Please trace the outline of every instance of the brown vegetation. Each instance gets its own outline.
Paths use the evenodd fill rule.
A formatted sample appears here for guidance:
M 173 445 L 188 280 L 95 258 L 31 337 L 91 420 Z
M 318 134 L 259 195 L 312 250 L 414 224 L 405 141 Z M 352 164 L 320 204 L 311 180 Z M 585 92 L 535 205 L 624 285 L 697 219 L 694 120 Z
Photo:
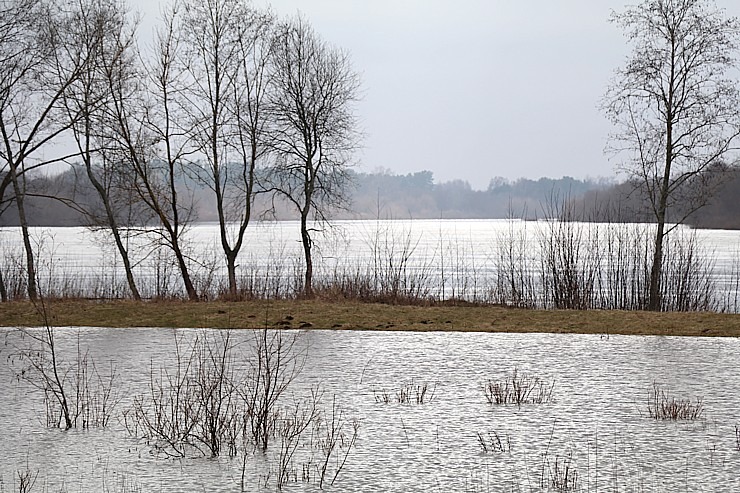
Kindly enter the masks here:
M 486 305 L 458 305 L 441 303 L 424 306 L 390 305 L 372 303 L 292 300 L 235 302 L 205 302 L 159 301 L 155 302 L 62 300 L 48 302 L 52 326 L 261 328 L 266 326 L 293 329 L 382 330 L 418 331 L 590 333 L 597 334 L 701 336 L 740 337 L 740 315 L 701 312 L 683 313 L 652 313 L 641 311 L 597 310 L 586 311 L 566 310 L 535 310 Z M 44 325 L 31 302 L 20 301 L 0 304 L 0 324 L 4 326 L 29 326 Z

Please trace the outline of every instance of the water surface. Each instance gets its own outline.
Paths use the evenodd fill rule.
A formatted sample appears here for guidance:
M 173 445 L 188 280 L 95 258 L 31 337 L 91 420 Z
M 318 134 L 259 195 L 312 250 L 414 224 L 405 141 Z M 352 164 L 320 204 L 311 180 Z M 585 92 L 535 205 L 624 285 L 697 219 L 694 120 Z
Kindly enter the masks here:
M 308 395 L 310 387 L 322 387 L 326 406 L 334 396 L 347 415 L 360 421 L 359 437 L 336 484 L 327 491 L 546 491 L 539 484 L 569 457 L 571 469 L 578 472 L 580 491 L 739 491 L 740 452 L 737 448 L 735 425 L 740 423 L 740 343 L 737 339 L 528 334 L 362 332 L 313 331 L 301 333 L 299 344 L 307 349 L 305 367 L 291 388 L 290 398 Z M 0 436 L 4 436 L 0 475 L 9 492 L 18 470 L 35 470 L 48 491 L 162 491 L 236 491 L 241 473 L 239 460 L 192 458 L 173 460 L 156 456 L 150 445 L 129 436 L 116 419 L 108 429 L 62 431 L 45 427 L 42 397 L 23 382 L 17 382 L 6 360 L 18 335 L 13 329 L 0 329 L 8 344 L 1 346 L 0 385 Z M 146 392 L 150 368 L 174 364 L 174 333 L 193 338 L 196 330 L 82 328 L 67 328 L 58 330 L 59 351 L 69 359 L 76 353 L 78 341 L 100 365 L 113 360 L 121 377 L 119 412 L 129 407 L 131 396 Z M 490 406 L 482 390 L 486 381 L 503 379 L 515 369 L 554 381 L 553 402 L 543 405 Z M 702 398 L 705 409 L 703 419 L 691 422 L 654 421 L 647 416 L 648 395 L 655 381 L 680 398 Z M 375 402 L 380 391 L 392 394 L 411 381 L 435 388 L 432 400 L 421 405 Z M 249 458 L 247 490 L 252 491 L 265 481 L 273 491 L 274 463 L 258 455 Z M 508 437 L 510 452 L 484 454 L 477 435 Z M 285 491 L 318 491 L 318 485 L 299 482 L 287 484 Z M 233 341 L 251 341 L 251 332 L 233 332 Z

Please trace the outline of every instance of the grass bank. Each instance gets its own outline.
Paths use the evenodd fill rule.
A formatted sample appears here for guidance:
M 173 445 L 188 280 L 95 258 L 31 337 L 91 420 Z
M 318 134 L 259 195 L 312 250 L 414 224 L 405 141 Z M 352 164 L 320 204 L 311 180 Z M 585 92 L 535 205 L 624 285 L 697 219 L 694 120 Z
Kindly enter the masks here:
M 46 302 L 52 325 L 59 326 L 243 328 L 261 328 L 265 326 L 298 329 L 445 331 L 581 333 L 639 335 L 712 336 L 740 337 L 740 315 L 698 312 L 657 313 L 640 311 L 572 310 L 538 310 L 507 308 L 499 306 L 446 305 L 416 306 L 312 300 L 298 301 L 203 302 L 158 301 L 154 302 L 62 300 Z M 0 303 L 0 326 L 33 326 L 43 324 L 36 308 L 28 301 Z

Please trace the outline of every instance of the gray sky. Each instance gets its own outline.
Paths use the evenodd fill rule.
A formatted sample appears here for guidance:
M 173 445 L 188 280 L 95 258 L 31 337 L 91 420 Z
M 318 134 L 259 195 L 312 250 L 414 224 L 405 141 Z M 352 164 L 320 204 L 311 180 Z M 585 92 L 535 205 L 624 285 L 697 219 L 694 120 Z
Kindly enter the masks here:
M 292 15 L 300 10 L 326 40 L 350 52 L 355 69 L 362 75 L 364 97 L 356 109 L 365 135 L 363 150 L 357 154 L 361 171 L 372 171 L 382 167 L 399 174 L 431 169 L 437 182 L 458 179 L 468 180 L 474 188 L 485 189 L 490 179 L 498 175 L 509 179 L 572 176 L 578 178 L 615 176 L 614 165 L 603 152 L 610 126 L 597 106 L 615 70 L 629 53 L 624 36 L 608 19 L 612 10 L 622 10 L 627 2 L 610 0 L 411 0 L 271 0 L 272 10 L 281 15 Z M 145 16 L 142 28 L 147 33 L 157 16 L 159 1 L 131 0 Z M 740 16 L 740 0 L 716 0 L 731 15 Z M 255 0 L 256 5 L 267 5 L 266 0 Z

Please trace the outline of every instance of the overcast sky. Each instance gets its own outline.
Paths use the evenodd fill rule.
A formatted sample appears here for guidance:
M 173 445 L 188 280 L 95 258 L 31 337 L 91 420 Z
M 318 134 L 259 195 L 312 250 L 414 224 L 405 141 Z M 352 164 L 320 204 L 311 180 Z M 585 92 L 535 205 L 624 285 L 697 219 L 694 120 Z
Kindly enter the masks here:
M 597 106 L 616 68 L 623 63 L 629 51 L 623 34 L 607 20 L 612 10 L 623 10 L 626 2 L 611 0 L 273 0 L 268 2 L 279 15 L 293 15 L 300 10 L 325 40 L 348 51 L 363 81 L 363 98 L 356 108 L 365 135 L 364 148 L 357 156 L 361 170 L 372 171 L 382 167 L 398 174 L 430 169 L 437 182 L 462 178 L 478 189 L 486 188 L 491 178 L 498 176 L 510 179 L 572 176 L 578 178 L 614 177 L 614 165 L 603 152 L 610 126 Z M 158 15 L 160 1 L 132 0 L 145 17 L 142 27 L 146 34 Z M 740 16 L 740 0 L 716 0 L 729 15 Z M 255 0 L 256 5 L 267 5 L 266 0 Z

